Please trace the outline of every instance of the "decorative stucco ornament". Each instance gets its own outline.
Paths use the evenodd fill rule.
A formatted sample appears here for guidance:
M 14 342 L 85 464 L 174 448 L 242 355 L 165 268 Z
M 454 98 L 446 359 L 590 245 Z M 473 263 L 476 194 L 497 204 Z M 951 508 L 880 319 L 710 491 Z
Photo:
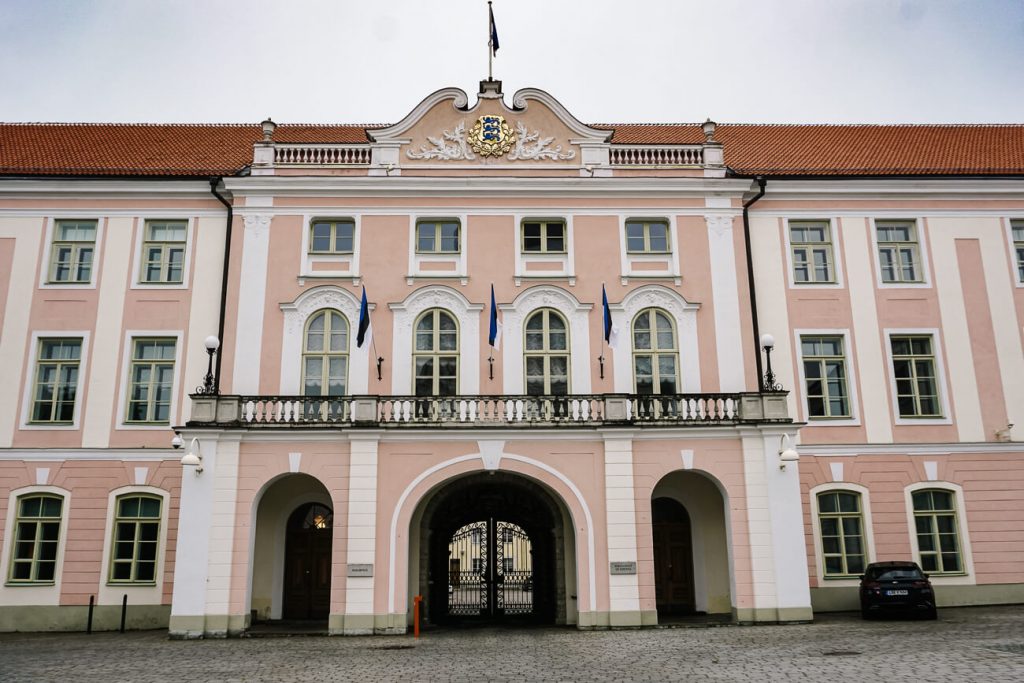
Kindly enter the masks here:
M 411 159 L 465 160 L 474 160 L 475 156 L 467 144 L 464 121 L 460 121 L 453 131 L 444 130 L 441 137 L 433 137 L 427 136 L 427 140 L 435 147 L 431 150 L 425 146 L 421 146 L 419 151 L 407 150 L 407 156 Z
M 525 125 L 521 121 L 516 123 L 517 129 L 515 136 L 515 148 L 509 155 L 509 160 L 567 160 L 575 157 L 575 151 L 562 152 L 562 146 L 558 145 L 550 150 L 550 146 L 555 137 L 552 136 L 541 138 L 539 130 L 529 134 Z
M 506 123 L 504 117 L 495 115 L 484 115 L 479 117 L 476 123 L 470 131 L 469 138 L 469 143 L 474 151 L 485 157 L 500 157 L 506 155 L 516 140 L 515 134 Z

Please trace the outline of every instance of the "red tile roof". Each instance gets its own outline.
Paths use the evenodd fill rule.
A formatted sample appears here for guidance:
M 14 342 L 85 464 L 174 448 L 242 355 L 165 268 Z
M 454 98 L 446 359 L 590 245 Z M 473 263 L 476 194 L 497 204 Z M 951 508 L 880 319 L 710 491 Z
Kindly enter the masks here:
M 1024 125 L 799 125 L 719 124 L 715 137 L 724 144 L 726 163 L 735 173 L 777 176 L 880 175 L 987 175 L 1024 174 Z M 252 144 L 262 136 L 257 124 L 0 124 L 0 175 L 162 176 L 202 177 L 237 173 L 252 161 Z M 613 144 L 699 144 L 703 139 L 699 124 L 594 124 L 598 128 L 614 129 Z M 366 125 L 282 124 L 273 135 L 277 142 L 367 143 Z

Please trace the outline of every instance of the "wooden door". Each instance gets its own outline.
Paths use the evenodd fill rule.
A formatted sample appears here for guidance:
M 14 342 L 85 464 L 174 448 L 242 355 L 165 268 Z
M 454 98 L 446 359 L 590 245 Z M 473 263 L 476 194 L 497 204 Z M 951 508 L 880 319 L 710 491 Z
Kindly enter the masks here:
M 652 517 L 655 575 L 656 606 L 659 614 L 687 614 L 695 611 L 691 525 L 688 514 L 682 505 L 674 500 L 666 498 L 657 498 L 652 503 Z
M 289 519 L 286 538 L 283 613 L 284 619 L 305 620 L 324 620 L 328 618 L 332 569 L 331 555 L 332 541 L 332 516 L 329 508 L 318 504 L 307 504 L 297 509 Z

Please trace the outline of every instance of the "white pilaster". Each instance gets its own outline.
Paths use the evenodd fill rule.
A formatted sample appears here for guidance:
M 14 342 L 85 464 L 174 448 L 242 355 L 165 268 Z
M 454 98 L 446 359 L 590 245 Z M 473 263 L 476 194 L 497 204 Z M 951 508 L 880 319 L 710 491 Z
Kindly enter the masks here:
M 637 562 L 636 507 L 634 486 L 632 440 L 607 438 L 604 443 L 605 459 L 605 491 L 607 524 L 608 562 Z M 639 625 L 639 596 L 638 577 L 636 573 L 628 575 L 609 575 L 609 584 L 611 618 L 614 625 Z M 616 624 L 616 613 L 634 612 L 637 622 Z
M 213 482 L 210 512 L 207 522 L 209 530 L 209 548 L 207 556 L 208 568 L 206 594 L 206 615 L 228 616 L 233 556 L 233 544 L 236 528 L 236 512 L 238 481 L 239 440 L 226 441 L 222 439 L 217 445 L 217 456 L 213 467 L 208 467 L 199 477 L 212 477 Z M 192 475 L 186 470 L 186 477 Z
M 716 334 L 720 387 L 721 392 L 737 392 L 745 389 L 742 337 L 741 332 L 740 305 L 733 231 L 733 217 L 728 215 L 706 215 L 705 219 L 707 224 Z
M 347 563 L 352 564 L 374 564 L 376 557 L 376 527 L 378 434 L 355 434 L 351 437 L 351 446 L 349 480 L 349 497 L 347 525 Z M 347 577 L 345 615 L 372 615 L 374 611 L 374 595 L 376 578 L 381 568 L 374 566 L 372 577 Z M 372 632 L 372 629 L 353 629 L 346 627 L 346 633 Z
M 197 475 L 193 468 L 185 468 L 182 473 L 171 612 L 170 632 L 173 637 L 200 637 L 204 634 L 210 543 L 210 519 L 212 511 L 213 496 L 218 455 L 215 440 L 200 440 L 200 449 L 203 459 L 204 472 Z
M 234 363 L 232 379 L 232 391 L 237 394 L 256 394 L 259 390 L 259 374 L 262 340 L 271 216 L 264 214 L 250 214 L 244 216 L 244 233 L 242 253 Z

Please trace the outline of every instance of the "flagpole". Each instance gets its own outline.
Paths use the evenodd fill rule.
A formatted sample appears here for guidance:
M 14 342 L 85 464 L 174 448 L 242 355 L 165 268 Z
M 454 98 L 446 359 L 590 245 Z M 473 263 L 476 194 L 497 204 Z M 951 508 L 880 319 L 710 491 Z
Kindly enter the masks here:
M 604 354 L 606 338 L 606 326 L 604 313 L 605 313 L 604 303 L 606 298 L 605 287 L 605 283 L 602 281 L 602 314 L 601 319 L 602 323 L 601 328 L 601 335 L 602 343 L 601 354 L 599 358 L 600 371 L 599 378 L 603 380 L 604 378 Z
M 488 37 L 489 35 L 488 44 L 488 81 L 493 81 L 493 40 L 491 30 L 492 2 L 488 1 L 489 10 L 488 15 Z

